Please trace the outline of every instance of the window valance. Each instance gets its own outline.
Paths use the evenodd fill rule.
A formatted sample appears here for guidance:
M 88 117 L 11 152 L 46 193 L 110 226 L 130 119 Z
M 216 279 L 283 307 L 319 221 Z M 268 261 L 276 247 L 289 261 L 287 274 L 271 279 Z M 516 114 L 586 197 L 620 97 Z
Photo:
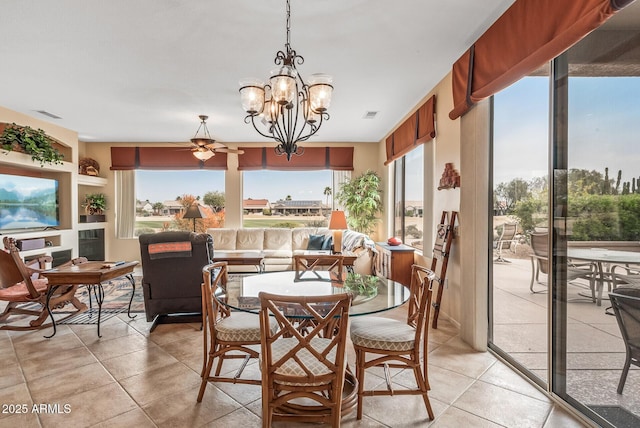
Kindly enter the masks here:
M 436 134 L 434 117 L 435 109 L 435 95 L 427 100 L 417 111 L 406 119 L 386 140 L 386 152 L 387 158 L 385 165 L 403 156 L 416 147 L 434 138 Z
M 111 170 L 132 170 L 136 169 L 159 170 L 165 169 L 180 170 L 205 169 L 218 170 L 227 170 L 227 154 L 218 152 L 211 158 L 206 161 L 201 161 L 193 156 L 191 150 L 187 147 L 111 147 Z
M 278 156 L 272 147 L 241 147 L 240 149 L 244 150 L 244 154 L 239 156 L 238 161 L 238 170 L 259 170 L 263 169 L 276 170 L 298 171 L 311 170 L 322 170 L 327 169 L 334 170 L 353 171 L 353 147 L 310 147 L 306 146 L 302 156 L 292 156 L 291 160 L 287 161 L 286 156 Z
M 618 10 L 629 4 L 633 0 L 579 0 L 569 1 L 547 0 L 517 0 L 454 64 L 452 70 L 452 78 L 454 109 L 449 113 L 450 119 L 455 119 L 467 112 L 476 103 L 487 98 L 537 69 L 559 55 L 607 20 Z

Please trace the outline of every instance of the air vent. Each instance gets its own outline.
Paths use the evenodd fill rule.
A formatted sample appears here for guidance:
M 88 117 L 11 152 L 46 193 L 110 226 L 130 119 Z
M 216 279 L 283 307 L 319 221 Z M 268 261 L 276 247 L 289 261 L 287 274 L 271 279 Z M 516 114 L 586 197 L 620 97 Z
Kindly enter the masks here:
M 61 117 L 51 113 L 44 110 L 37 110 L 37 112 L 43 115 L 53 119 L 61 119 Z
M 368 111 L 364 114 L 363 118 L 366 119 L 374 119 L 378 113 L 377 111 Z

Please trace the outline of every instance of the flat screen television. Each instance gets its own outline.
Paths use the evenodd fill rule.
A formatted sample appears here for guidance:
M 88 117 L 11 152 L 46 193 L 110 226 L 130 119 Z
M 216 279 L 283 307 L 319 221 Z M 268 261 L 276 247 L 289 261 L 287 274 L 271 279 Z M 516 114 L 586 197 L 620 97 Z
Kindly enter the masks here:
M 0 174 L 0 230 L 13 230 L 36 229 L 51 227 L 60 226 L 58 182 L 56 179 L 5 174 Z

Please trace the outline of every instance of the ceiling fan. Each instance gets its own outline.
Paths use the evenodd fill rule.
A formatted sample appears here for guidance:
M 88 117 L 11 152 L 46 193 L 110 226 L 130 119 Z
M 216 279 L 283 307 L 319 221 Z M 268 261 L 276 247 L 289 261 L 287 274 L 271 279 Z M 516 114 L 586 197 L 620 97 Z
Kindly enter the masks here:
M 195 135 L 191 140 L 192 146 L 190 149 L 195 157 L 203 161 L 207 160 L 213 156 L 218 152 L 225 153 L 244 154 L 243 150 L 229 148 L 223 144 L 215 141 L 211 137 L 206 124 L 208 117 L 207 115 L 199 115 L 201 122 L 197 130 Z M 198 136 L 202 128 L 202 136 Z

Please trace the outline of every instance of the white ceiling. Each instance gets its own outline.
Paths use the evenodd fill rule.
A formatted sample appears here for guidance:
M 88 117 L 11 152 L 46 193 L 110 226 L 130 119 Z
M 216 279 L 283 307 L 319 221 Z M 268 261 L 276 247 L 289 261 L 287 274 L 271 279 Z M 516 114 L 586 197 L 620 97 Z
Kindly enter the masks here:
M 77 131 L 83 142 L 184 142 L 193 137 L 198 126 L 198 114 L 209 114 L 209 129 L 213 138 L 222 142 L 254 142 L 265 141 L 245 122 L 238 94 L 238 80 L 247 77 L 268 78 L 276 52 L 285 48 L 285 0 L 48 0 L 3 0 L 0 15 L 0 105 Z M 314 0 L 291 0 L 291 45 L 306 61 L 298 69 L 303 76 L 321 72 L 333 75 L 335 88 L 328 121 L 311 141 L 378 142 L 450 71 L 452 63 L 512 4 L 514 0 Z M 44 110 L 62 118 L 51 120 L 36 111 Z M 374 120 L 362 119 L 367 111 L 379 112 Z

